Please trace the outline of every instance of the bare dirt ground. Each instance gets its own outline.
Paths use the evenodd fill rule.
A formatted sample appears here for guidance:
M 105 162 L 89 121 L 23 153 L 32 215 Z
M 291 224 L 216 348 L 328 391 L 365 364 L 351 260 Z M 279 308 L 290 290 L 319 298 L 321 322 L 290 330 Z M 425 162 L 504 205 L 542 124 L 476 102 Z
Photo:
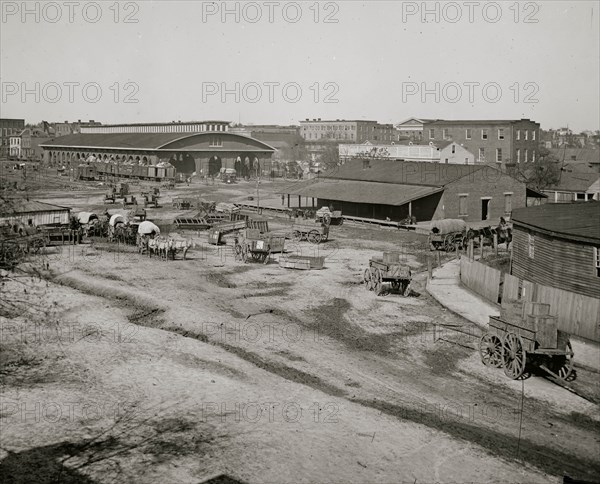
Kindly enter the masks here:
M 43 322 L 31 314 L 3 322 L 0 469 L 10 482 L 102 482 L 201 482 L 220 473 L 242 482 L 523 482 L 558 482 L 565 475 L 594 481 L 600 473 L 600 422 L 597 405 L 536 376 L 523 381 L 508 380 L 501 371 L 483 367 L 475 348 L 481 331 L 442 308 L 425 293 L 423 241 L 418 235 L 346 226 L 331 228 L 331 240 L 317 248 L 305 242 L 290 245 L 287 250 L 327 256 L 322 271 L 288 271 L 275 264 L 244 264 L 234 260 L 230 246 L 218 250 L 205 244 L 205 234 L 190 234 L 198 244 L 184 260 L 166 262 L 103 242 L 51 251 L 46 255 L 51 268 L 29 293 L 33 307 L 51 308 Z M 369 257 L 400 248 L 416 275 L 411 298 L 391 293 L 378 298 L 360 284 Z M 173 215 L 169 198 L 185 191 L 219 201 L 246 198 L 254 186 L 244 183 L 231 187 L 194 185 L 163 194 L 164 207 L 149 215 L 167 224 Z M 75 207 L 75 211 L 102 208 L 102 192 L 75 191 L 69 196 L 60 191 L 40 193 L 35 198 Z M 580 372 L 580 378 L 597 394 L 597 376 Z M 269 225 L 285 231 L 289 222 L 280 218 Z

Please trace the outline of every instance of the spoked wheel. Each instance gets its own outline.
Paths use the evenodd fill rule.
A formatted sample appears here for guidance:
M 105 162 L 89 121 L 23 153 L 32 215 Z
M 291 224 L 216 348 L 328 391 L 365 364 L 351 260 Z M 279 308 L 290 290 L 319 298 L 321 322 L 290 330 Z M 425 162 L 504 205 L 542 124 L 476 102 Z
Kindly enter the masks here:
M 268 262 L 270 258 L 270 250 L 267 251 L 267 252 L 263 254 L 263 258 L 262 263 L 266 265 Z
M 313 230 L 308 233 L 308 241 L 314 244 L 319 244 L 321 241 L 321 234 L 315 230 Z
M 376 295 L 378 296 L 382 293 L 383 287 L 382 275 L 380 270 L 379 269 L 375 269 L 374 273 L 373 284 L 373 289 Z
M 323 219 L 323 223 L 327 225 L 330 225 L 331 221 L 331 215 L 327 214 L 326 214 L 321 218 Z
M 240 244 L 236 244 L 234 247 L 234 257 L 236 261 L 242 261 L 243 259 L 242 255 L 243 251 L 242 247 Z
M 454 236 L 452 235 L 447 235 L 444 240 L 444 248 L 446 252 L 447 252 L 451 251 L 454 247 Z
M 501 368 L 503 364 L 502 359 L 502 342 L 497 336 L 489 334 L 484 334 L 479 343 L 479 350 L 482 362 L 485 366 L 492 367 Z
M 256 262 L 262 261 L 262 254 L 260 253 L 255 252 L 251 252 L 250 254 L 253 261 Z
M 573 369 L 574 357 L 574 353 L 570 342 L 567 342 L 566 349 L 566 353 L 563 357 L 562 365 L 558 369 L 557 374 L 562 380 L 566 381 L 570 381 L 575 378 L 571 377 L 574 376 Z
M 526 362 L 526 352 L 524 348 L 523 342 L 520 336 L 514 333 L 507 333 L 502 340 L 502 362 L 504 367 L 504 371 L 507 376 L 512 379 L 516 379 L 521 378 L 525 370 Z
M 368 268 L 364 270 L 363 281 L 366 289 L 368 290 L 372 290 L 371 281 L 371 273 L 370 268 Z
M 393 281 L 391 284 L 392 290 L 396 292 L 400 291 L 401 289 L 401 283 L 398 281 Z
M 410 281 L 403 283 L 405 284 L 403 294 L 404 297 L 408 297 L 411 293 L 411 290 Z
M 300 242 L 302 239 L 302 233 L 299 231 L 294 231 L 292 235 L 293 240 L 296 242 Z
M 244 263 L 247 263 L 249 259 L 249 252 L 247 246 L 244 245 L 242 248 L 242 259 Z

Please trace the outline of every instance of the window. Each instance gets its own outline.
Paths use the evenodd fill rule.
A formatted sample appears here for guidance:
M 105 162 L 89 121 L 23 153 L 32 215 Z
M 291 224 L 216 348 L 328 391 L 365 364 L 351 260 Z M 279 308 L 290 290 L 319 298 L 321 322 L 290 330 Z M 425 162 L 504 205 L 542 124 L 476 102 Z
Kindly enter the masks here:
M 449 163 L 449 159 L 447 158 L 445 158 L 445 163 L 448 164 Z
M 516 152 L 516 162 L 519 163 L 520 163 L 521 152 L 520 149 L 517 149 Z
M 516 139 L 519 140 L 521 139 L 521 130 L 517 130 L 516 135 Z
M 502 162 L 502 150 L 501 148 L 497 148 L 496 151 L 496 162 Z
M 455 154 L 456 150 L 456 145 L 453 144 L 451 150 L 452 154 Z
M 594 265 L 597 278 L 598 277 L 600 277 L 600 247 L 594 247 Z
M 370 160 L 363 160 L 363 170 L 366 169 L 367 169 L 371 168 L 370 164 Z
M 528 235 L 528 257 L 532 259 L 534 259 L 534 244 L 535 240 L 533 235 L 529 234 Z
M 504 196 L 504 213 L 505 215 L 509 215 L 512 211 L 512 193 L 505 193 Z
M 528 161 L 528 151 L 526 148 L 524 151 L 524 162 L 527 163 Z
M 471 140 L 472 138 L 472 130 L 469 128 L 468 127 L 465 131 L 465 137 L 467 140 Z
M 219 137 L 215 136 L 210 138 L 210 146 L 213 147 L 222 147 L 222 139 Z
M 459 197 L 459 216 L 467 216 L 467 200 L 468 194 L 460 194 Z
M 527 130 L 524 131 L 525 136 L 525 140 L 528 140 L 529 138 L 529 131 Z
M 444 140 L 448 139 L 449 135 L 448 130 L 449 129 L 445 128 L 443 130 L 443 138 Z
M 535 162 L 535 158 L 536 154 L 535 150 L 532 150 L 532 154 L 531 159 L 532 162 Z
M 483 140 L 487 140 L 488 138 L 488 130 L 486 129 L 482 129 L 481 135 L 481 139 Z
M 534 129 L 532 132 L 532 140 L 534 140 L 535 142 L 536 138 L 536 132 Z
M 479 154 L 478 161 L 483 162 L 485 161 L 485 152 L 484 148 L 479 148 Z
M 503 128 L 499 128 L 498 131 L 498 140 L 503 140 L 505 139 L 504 134 L 504 130 Z
M 435 137 L 435 130 L 433 129 L 429 129 L 429 139 L 434 139 Z

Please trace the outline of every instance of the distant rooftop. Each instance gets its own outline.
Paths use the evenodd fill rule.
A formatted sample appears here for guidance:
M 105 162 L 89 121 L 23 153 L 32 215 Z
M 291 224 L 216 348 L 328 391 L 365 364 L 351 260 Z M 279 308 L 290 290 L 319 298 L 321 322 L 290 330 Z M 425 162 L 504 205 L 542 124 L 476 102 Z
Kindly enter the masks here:
M 482 125 L 491 124 L 511 124 L 525 121 L 526 122 L 531 122 L 536 124 L 540 124 L 527 118 L 521 118 L 523 119 L 498 120 L 500 119 L 482 120 L 483 119 L 475 120 L 470 119 L 462 120 L 433 119 L 427 120 L 423 120 L 425 124 L 434 123 L 457 124 L 484 124 Z

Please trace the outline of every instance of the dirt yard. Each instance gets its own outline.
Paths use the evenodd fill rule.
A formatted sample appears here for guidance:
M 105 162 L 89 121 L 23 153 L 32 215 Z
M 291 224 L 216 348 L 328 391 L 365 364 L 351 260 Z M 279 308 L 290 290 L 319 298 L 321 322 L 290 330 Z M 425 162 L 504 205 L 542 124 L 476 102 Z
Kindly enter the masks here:
M 208 245 L 204 233 L 185 234 L 197 243 L 186 260 L 164 261 L 139 255 L 135 247 L 121 247 L 103 242 L 51 249 L 43 256 L 49 267 L 40 280 L 31 281 L 26 296 L 20 286 L 4 287 L 2 292 L 30 299 L 29 311 L 18 318 L 2 321 L 0 471 L 8 482 L 115 482 L 198 483 L 223 475 L 212 482 L 277 483 L 356 483 L 561 482 L 564 475 L 594 481 L 600 474 L 600 418 L 594 398 L 584 399 L 537 375 L 523 381 L 509 381 L 501 371 L 483 367 L 476 349 L 481 330 L 442 308 L 426 294 L 426 241 L 416 234 L 387 230 L 332 225 L 329 241 L 317 247 L 306 242 L 288 243 L 287 251 L 326 257 L 323 271 L 297 271 L 279 268 L 276 254 L 268 264 L 247 264 L 234 260 L 231 244 L 218 248 Z M 377 297 L 362 286 L 362 275 L 370 257 L 387 250 L 401 250 L 414 275 L 411 295 L 387 294 Z M 160 209 L 150 209 L 148 217 L 167 226 L 175 214 L 169 200 L 186 192 L 218 201 L 244 200 L 255 191 L 255 185 L 243 183 L 232 186 L 193 185 L 163 193 Z M 82 210 L 103 210 L 101 186 L 93 189 L 36 193 L 34 198 Z M 580 370 L 578 377 L 598 394 L 597 377 Z M 289 221 L 282 218 L 269 221 L 271 229 L 289 231 Z M 277 200 L 277 186 L 265 185 L 265 199 Z

